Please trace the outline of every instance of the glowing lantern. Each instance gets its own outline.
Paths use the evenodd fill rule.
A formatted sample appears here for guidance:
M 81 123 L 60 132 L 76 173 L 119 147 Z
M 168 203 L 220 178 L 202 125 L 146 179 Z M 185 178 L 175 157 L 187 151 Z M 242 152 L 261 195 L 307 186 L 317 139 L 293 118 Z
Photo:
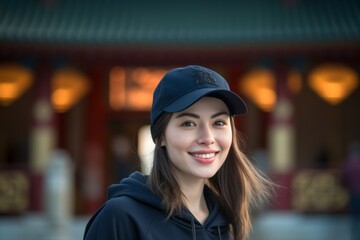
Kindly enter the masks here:
M 358 84 L 358 77 L 356 72 L 351 68 L 341 64 L 325 64 L 318 67 L 312 71 L 309 77 L 309 83 L 311 88 L 321 97 L 329 103 L 335 105 L 341 102 L 347 97 L 357 88 Z
M 52 79 L 52 91 L 51 100 L 55 110 L 58 112 L 64 112 L 71 108 L 75 104 L 88 92 L 89 88 L 89 83 L 87 78 L 83 74 L 76 70 L 72 69 L 64 69 L 57 71 L 54 75 Z
M 9 106 L 25 92 L 30 86 L 32 84 L 33 78 L 32 72 L 28 69 L 22 66 L 15 64 L 5 64 L 0 66 L 0 105 L 5 106 Z
M 276 95 L 275 86 L 276 82 L 275 78 L 273 74 L 270 70 L 263 68 L 257 68 L 246 74 L 240 82 L 240 88 L 246 96 L 250 99 L 261 109 L 265 111 L 271 111 L 276 101 Z

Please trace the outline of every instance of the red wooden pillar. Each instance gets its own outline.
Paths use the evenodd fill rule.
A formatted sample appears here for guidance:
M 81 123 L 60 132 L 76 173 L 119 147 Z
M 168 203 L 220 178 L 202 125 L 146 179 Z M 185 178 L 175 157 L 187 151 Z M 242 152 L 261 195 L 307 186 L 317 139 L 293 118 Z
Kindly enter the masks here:
M 91 82 L 90 91 L 87 100 L 85 130 L 84 161 L 82 168 L 83 170 L 82 187 L 85 204 L 85 214 L 93 214 L 97 209 L 105 200 L 106 196 L 105 179 L 105 135 L 106 131 L 105 127 L 106 115 L 106 79 L 105 72 L 101 66 L 92 66 L 88 68 L 89 70 L 89 75 L 92 81 Z
M 279 210 L 288 210 L 292 208 L 292 181 L 295 164 L 295 137 L 294 114 L 294 110 L 292 100 L 287 88 L 286 82 L 287 80 L 287 67 L 285 64 L 276 69 L 277 83 L 277 102 L 271 114 L 271 119 L 268 131 L 268 145 L 271 164 L 270 164 L 271 172 L 274 182 L 281 186 L 277 189 L 277 194 L 272 205 L 273 208 Z

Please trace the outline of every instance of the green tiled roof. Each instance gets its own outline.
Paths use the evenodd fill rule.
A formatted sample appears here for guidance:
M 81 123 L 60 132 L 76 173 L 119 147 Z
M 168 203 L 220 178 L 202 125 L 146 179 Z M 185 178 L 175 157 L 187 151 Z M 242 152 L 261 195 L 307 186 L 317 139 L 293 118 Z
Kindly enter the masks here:
M 102 44 L 128 46 L 147 45 L 236 45 L 244 44 L 321 43 L 343 43 L 360 41 L 360 0 L 344 0 L 340 1 L 332 0 L 323 1 L 319 0 L 259 0 L 237 1 L 191 0 L 175 1 L 103 0 L 99 1 L 65 0 L 0 0 L 0 42 L 23 43 Z

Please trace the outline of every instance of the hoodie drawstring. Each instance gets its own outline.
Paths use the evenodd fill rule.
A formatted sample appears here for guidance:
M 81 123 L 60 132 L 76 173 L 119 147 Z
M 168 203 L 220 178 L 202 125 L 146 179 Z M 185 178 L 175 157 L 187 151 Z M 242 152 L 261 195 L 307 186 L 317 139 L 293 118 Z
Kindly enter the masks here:
M 220 226 L 216 227 L 218 228 L 218 231 L 219 239 L 222 240 L 220 228 Z
M 193 218 L 191 222 L 192 224 L 192 236 L 193 240 L 196 240 L 196 232 L 194 220 Z
M 196 229 L 194 219 L 191 220 L 192 228 L 192 239 L 195 240 L 196 240 Z M 217 226 L 218 233 L 219 239 L 219 240 L 223 240 L 222 239 L 221 233 L 220 226 Z

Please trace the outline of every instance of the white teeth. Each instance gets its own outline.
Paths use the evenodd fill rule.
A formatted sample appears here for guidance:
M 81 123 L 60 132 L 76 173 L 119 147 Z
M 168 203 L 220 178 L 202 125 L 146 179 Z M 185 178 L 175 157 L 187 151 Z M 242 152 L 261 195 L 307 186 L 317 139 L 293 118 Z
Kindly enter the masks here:
M 209 153 L 205 154 L 191 154 L 195 157 L 202 158 L 206 159 L 211 158 L 215 156 L 215 153 Z

